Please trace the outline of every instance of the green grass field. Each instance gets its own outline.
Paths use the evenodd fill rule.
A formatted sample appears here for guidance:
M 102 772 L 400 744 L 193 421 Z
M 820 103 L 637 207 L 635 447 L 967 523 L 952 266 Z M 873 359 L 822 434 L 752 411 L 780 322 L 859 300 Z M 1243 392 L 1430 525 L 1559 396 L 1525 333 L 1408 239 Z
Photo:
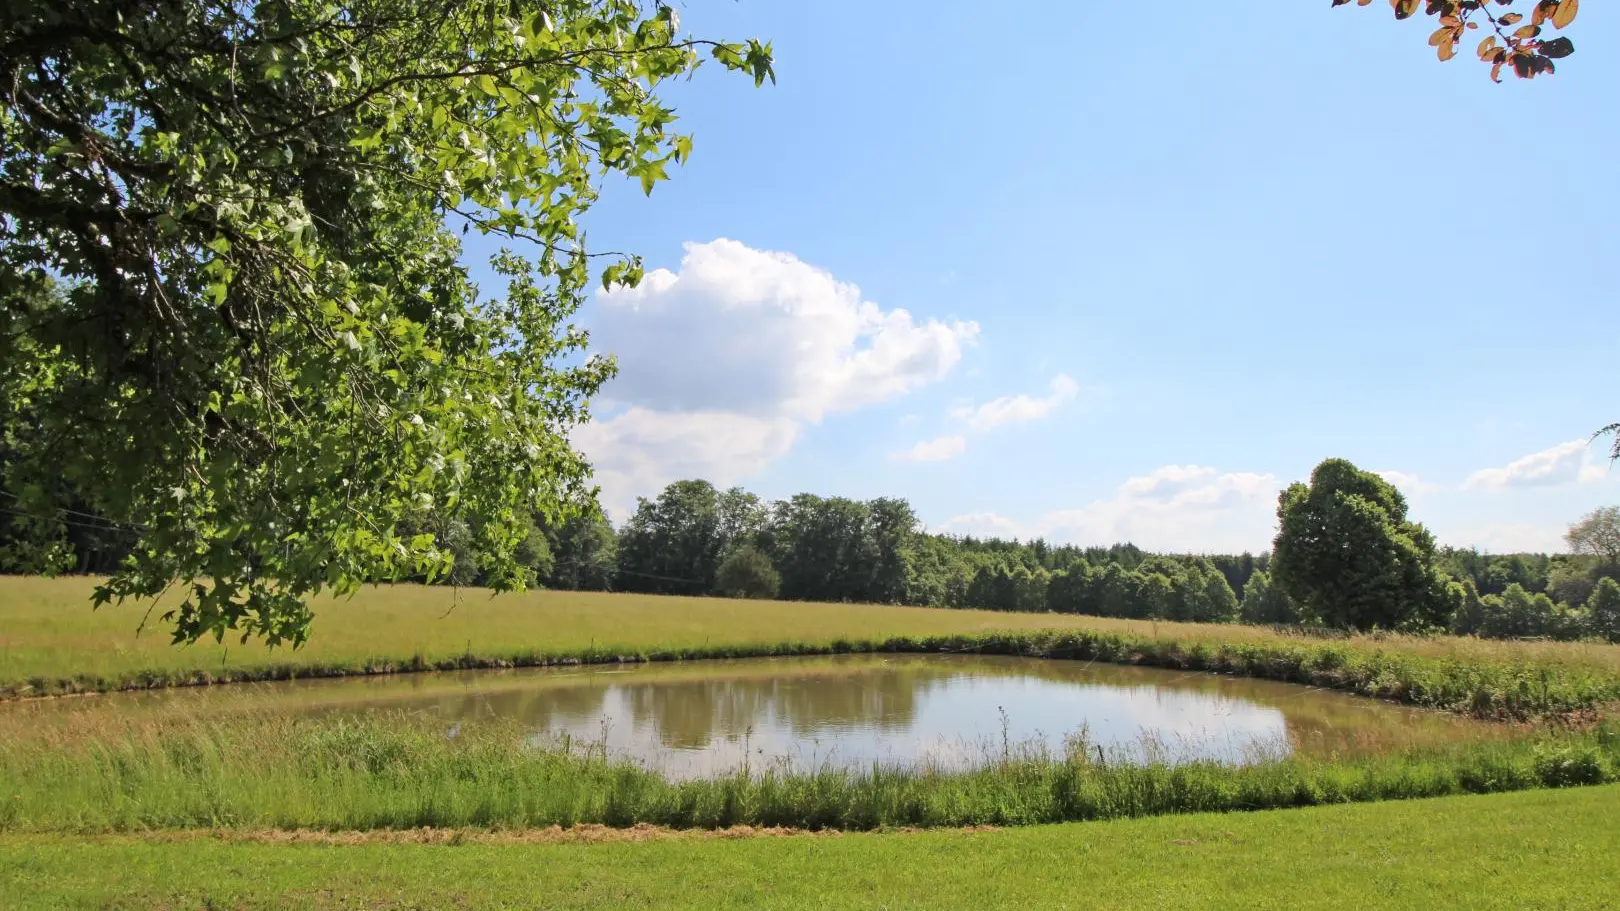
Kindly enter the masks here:
M 896 637 L 984 636 L 992 633 L 1067 630 L 1128 638 L 1134 642 L 1285 649 L 1312 642 L 1261 627 L 1164 623 L 1068 615 L 544 591 L 498 596 L 482 591 L 408 585 L 367 588 L 351 599 L 320 599 L 310 644 L 296 651 L 230 643 L 173 647 L 159 620 L 164 604 L 123 604 L 89 610 L 91 579 L 0 577 L 0 696 L 231 679 L 392 670 L 466 660 L 496 664 L 581 655 L 644 655 L 650 653 L 749 654 L 777 644 L 815 651 L 839 641 L 872 643 Z M 1576 643 L 1528 643 L 1389 636 L 1355 637 L 1324 644 L 1356 653 L 1419 659 L 1436 673 L 1465 666 L 1526 669 L 1542 678 L 1526 685 L 1545 689 L 1547 677 L 1620 681 L 1620 646 Z M 149 612 L 152 620 L 143 635 L 135 632 Z
M 1610 787 L 1240 814 L 1212 814 L 1002 830 L 740 838 L 689 838 L 549 844 L 470 833 L 462 844 L 415 844 L 340 837 L 297 844 L 272 833 L 262 840 L 185 834 L 157 842 L 128 837 L 0 836 L 0 906 L 10 909 L 111 908 L 746 908 L 1339 908 L 1600 909 L 1620 907 L 1620 785 Z
M 545 591 L 496 596 L 485 590 L 406 585 L 365 588 L 351 599 L 318 599 L 311 641 L 298 651 L 210 641 L 176 649 L 158 618 L 165 608 L 159 601 L 142 636 L 135 633 L 152 604 L 108 605 L 92 613 L 89 600 L 93 580 L 77 578 L 0 577 L 0 686 L 39 678 L 78 677 L 116 681 L 151 675 L 250 670 L 271 665 L 362 667 L 368 663 L 403 663 L 417 655 L 429 662 L 471 654 L 497 656 L 529 651 L 565 654 L 593 649 L 630 654 L 652 649 L 795 642 L 827 644 L 839 639 L 871 639 L 1089 626 L 1103 621 L 1090 618 L 842 604 L 822 604 Z
M 358 726 L 259 718 L 164 719 L 83 711 L 69 727 L 34 727 L 25 712 L 0 725 L 0 907 L 973 907 L 1620 907 L 1620 785 L 1524 790 L 1616 780 L 1620 769 L 1613 723 L 1572 734 L 1547 721 L 1609 716 L 1620 693 L 1620 646 L 1394 637 L 1313 640 L 1264 628 L 1140 622 L 1075 616 L 556 592 L 491 597 L 487 592 L 390 585 L 318 603 L 311 645 L 296 652 L 238 645 L 170 646 L 154 604 L 89 609 L 90 579 L 0 578 L 0 695 L 578 659 L 769 654 L 889 647 L 903 651 L 965 650 L 1133 663 L 1269 677 L 1516 722 L 1508 734 L 1421 753 L 1252 767 L 1101 769 L 1052 758 L 955 775 L 824 776 L 671 784 L 644 772 L 516 750 L 513 731 L 464 736 L 455 746 L 382 714 Z M 538 828 L 553 823 L 658 823 L 699 831 L 644 840 L 622 828 L 602 844 L 558 843 Z M 920 832 L 741 838 L 702 837 L 701 830 L 740 824 L 850 828 L 941 826 Z M 502 826 L 506 831 L 452 829 L 451 843 L 415 843 L 407 826 Z M 1187 810 L 1335 804 L 1328 807 L 1199 815 Z M 1046 825 L 1051 820 L 1150 815 L 1145 819 Z M 996 832 L 949 828 L 981 823 L 1018 826 Z M 302 826 L 334 830 L 329 836 L 296 837 Z M 154 621 L 142 637 L 134 633 L 149 607 Z

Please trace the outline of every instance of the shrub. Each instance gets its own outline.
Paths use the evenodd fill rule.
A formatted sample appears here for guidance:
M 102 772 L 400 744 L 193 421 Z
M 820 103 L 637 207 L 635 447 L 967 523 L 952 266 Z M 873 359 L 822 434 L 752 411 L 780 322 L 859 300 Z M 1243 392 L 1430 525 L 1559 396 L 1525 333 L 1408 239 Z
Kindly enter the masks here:
M 1560 745 L 1543 745 L 1537 749 L 1534 761 L 1537 775 L 1545 786 L 1558 787 L 1595 784 L 1607 781 L 1608 773 L 1601 750 L 1595 746 L 1584 744 L 1564 744 Z
M 780 576 L 770 559 L 760 551 L 750 546 L 741 546 L 732 551 L 724 560 L 717 571 L 716 584 L 719 593 L 728 597 L 763 599 L 775 598 L 780 588 Z
M 1620 584 L 1611 578 L 1604 578 L 1598 583 L 1586 605 L 1591 634 L 1611 642 L 1620 643 Z

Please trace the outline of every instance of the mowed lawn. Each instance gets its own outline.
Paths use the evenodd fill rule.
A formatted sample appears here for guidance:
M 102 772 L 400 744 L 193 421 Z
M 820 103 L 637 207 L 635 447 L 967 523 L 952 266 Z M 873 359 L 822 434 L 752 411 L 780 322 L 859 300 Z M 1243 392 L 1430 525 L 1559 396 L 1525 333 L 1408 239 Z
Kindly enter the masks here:
M 571 655 L 589 650 L 634 654 L 657 650 L 784 643 L 824 645 L 840 639 L 873 641 L 898 636 L 927 636 L 1021 630 L 1086 628 L 1175 641 L 1277 641 L 1285 638 L 1267 628 L 1123 620 L 1056 614 L 1029 614 L 850 604 L 831 604 L 549 591 L 496 596 L 485 590 L 407 585 L 367 587 L 350 599 L 318 598 L 310 641 L 298 651 L 226 640 L 175 648 L 160 618 L 165 603 L 109 605 L 92 612 L 89 599 L 94 580 L 83 578 L 0 577 L 0 689 L 36 678 L 119 681 L 147 673 L 160 676 L 253 669 L 273 665 L 362 667 L 372 661 L 403 663 L 417 656 L 429 661 L 469 654 L 494 658 L 530 651 Z M 1536 662 L 1620 673 L 1620 646 L 1570 643 L 1511 643 L 1452 638 L 1418 639 L 1349 639 L 1349 645 L 1411 652 L 1461 662 Z M 150 618 L 143 634 L 135 633 L 150 609 Z
M 504 843 L 475 835 L 462 844 L 400 844 L 381 840 L 294 844 L 185 835 L 169 840 L 0 836 L 0 905 L 10 909 L 99 908 L 887 908 L 1492 908 L 1620 908 L 1620 786 L 1240 814 L 1186 816 L 1002 830 L 704 839 L 690 837 L 597 843 Z

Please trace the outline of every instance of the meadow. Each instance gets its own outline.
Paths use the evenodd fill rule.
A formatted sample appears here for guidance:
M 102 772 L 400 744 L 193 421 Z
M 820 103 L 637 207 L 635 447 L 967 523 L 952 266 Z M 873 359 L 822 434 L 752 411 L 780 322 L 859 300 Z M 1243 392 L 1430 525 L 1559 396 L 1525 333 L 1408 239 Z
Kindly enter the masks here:
M 1476 897 L 1471 906 L 1594 906 L 1615 888 L 1620 769 L 1620 646 L 1392 636 L 1313 637 L 1265 627 L 1156 623 L 1062 615 L 536 591 L 515 596 L 414 586 L 369 587 L 352 599 L 320 602 L 312 642 L 298 651 L 216 643 L 174 648 L 161 630 L 162 603 L 88 609 L 89 579 L 0 578 L 0 692 L 20 702 L 0 706 L 0 891 L 14 907 L 507 907 L 543 892 L 554 907 L 714 906 L 971 906 L 1015 902 L 1040 907 L 1401 905 Z M 1017 746 L 975 768 L 761 769 L 706 780 L 674 781 L 581 744 L 535 747 L 519 724 L 490 721 L 447 733 L 424 717 L 386 710 L 346 720 L 276 712 L 104 711 L 92 697 L 59 714 L 22 712 L 45 694 L 458 668 L 878 651 L 915 653 L 970 652 L 1143 665 L 1278 679 L 1494 721 L 1493 734 L 1380 752 L 1286 756 L 1248 765 L 1113 762 L 1082 744 L 1060 753 Z M 1571 861 L 1596 875 L 1553 877 Z M 1302 863 L 1314 872 L 1305 891 L 1292 871 Z M 827 889 L 833 877 L 862 890 Z
M 1309 638 L 1261 627 L 1147 623 L 1063 615 L 545 592 L 500 596 L 417 586 L 372 587 L 351 600 L 321 603 L 312 644 L 294 652 L 214 645 L 177 649 L 155 636 L 133 637 L 139 605 L 89 611 L 86 580 L 1 579 L 5 641 L 0 675 L 13 694 L 516 664 L 875 651 L 984 653 L 1161 666 L 1304 683 L 1496 721 L 1505 735 L 1360 755 L 1294 756 L 1249 766 L 1110 763 L 1082 747 L 1076 755 L 1012 751 L 971 772 L 922 769 L 797 769 L 681 783 L 580 748 L 536 749 L 518 728 L 494 723 L 473 726 L 455 738 L 405 713 L 381 712 L 356 720 L 302 718 L 274 712 L 195 717 L 92 710 L 70 714 L 68 724 L 39 724 L 28 713 L 0 712 L 0 799 L 0 830 L 91 833 L 223 826 L 370 830 L 434 826 L 654 825 L 706 829 L 751 825 L 864 830 L 896 826 L 1021 825 L 1168 813 L 1256 809 L 1606 783 L 1620 778 L 1620 735 L 1606 718 L 1620 693 L 1620 647 L 1397 637 Z
M 94 580 L 83 578 L 0 577 L 0 693 L 24 694 L 166 685 L 208 680 L 253 679 L 553 660 L 571 656 L 636 656 L 650 653 L 755 648 L 792 643 L 824 649 L 839 641 L 875 641 L 897 636 L 929 636 L 1056 628 L 1121 628 L 1079 617 L 844 604 L 821 604 L 539 590 L 493 597 L 487 590 L 403 585 L 367 587 L 349 599 L 318 598 L 311 640 L 299 650 L 207 641 L 176 649 L 159 620 L 166 602 L 108 605 L 92 613 L 88 603 Z M 147 617 L 148 626 L 138 638 L 134 633 Z
M 407 585 L 367 587 L 351 598 L 317 602 L 312 639 L 298 650 L 223 642 L 174 647 L 162 630 L 163 602 L 88 608 L 92 579 L 0 577 L 0 697 L 256 680 L 461 668 L 529 666 L 575 661 L 660 660 L 870 651 L 974 651 L 1134 663 L 1280 679 L 1494 718 L 1520 719 L 1585 711 L 1620 698 L 1620 645 L 1497 641 L 1450 637 L 1358 636 L 1318 640 L 1266 627 L 1138 621 L 1074 615 L 548 591 L 496 596 L 481 590 Z
M 186 832 L 163 836 L 72 836 L 0 834 L 0 894 L 17 911 L 74 908 L 557 908 L 1125 908 L 1614 908 L 1620 884 L 1620 785 L 1604 787 L 1239 814 L 1204 814 L 1020 828 L 765 837 L 774 833 L 726 832 L 720 837 L 656 833 L 436 831 L 377 833 Z

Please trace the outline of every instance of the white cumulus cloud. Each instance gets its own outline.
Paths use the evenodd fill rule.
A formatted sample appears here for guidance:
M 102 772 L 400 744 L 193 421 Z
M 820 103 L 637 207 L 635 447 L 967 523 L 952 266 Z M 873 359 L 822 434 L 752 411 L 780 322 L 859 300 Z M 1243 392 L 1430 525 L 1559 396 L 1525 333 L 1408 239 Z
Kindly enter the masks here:
M 885 309 L 863 298 L 859 288 L 784 252 L 762 251 L 723 237 L 708 243 L 687 243 L 678 270 L 652 269 L 636 288 L 616 287 L 598 294 L 590 322 L 593 349 L 617 356 L 620 370 L 595 405 L 603 417 L 574 431 L 573 440 L 594 464 L 606 507 L 618 513 L 678 477 L 703 477 L 722 484 L 742 481 L 791 449 L 803 427 L 839 413 L 899 397 L 943 378 L 960 363 L 965 348 L 975 342 L 980 328 L 973 322 L 915 318 L 906 309 Z
M 949 519 L 940 530 L 954 533 L 1045 538 L 1054 542 L 1097 546 L 1130 541 L 1145 549 L 1170 552 L 1220 552 L 1257 551 L 1269 548 L 1275 529 L 1276 496 L 1282 485 L 1274 475 L 1253 473 L 1221 473 L 1211 467 L 1168 465 L 1122 483 L 1114 495 L 1077 508 L 1052 510 L 1032 520 L 1023 521 L 991 513 L 968 514 Z
M 679 270 L 652 269 L 637 288 L 617 288 L 600 294 L 592 331 L 594 345 L 619 357 L 620 373 L 604 392 L 609 399 L 661 410 L 705 408 L 814 421 L 831 412 L 846 411 L 901 395 L 943 378 L 961 361 L 964 347 L 975 341 L 979 330 L 975 322 L 917 320 L 905 309 L 884 310 L 861 296 L 860 289 L 787 253 L 757 250 L 724 237 L 709 243 L 687 243 Z
M 663 412 L 636 407 L 606 420 L 594 421 L 574 429 L 572 442 L 593 461 L 596 482 L 603 488 L 603 505 L 620 516 L 633 507 L 635 496 L 651 496 L 672 480 L 695 477 L 709 480 L 721 487 L 728 486 L 763 470 L 769 463 L 789 451 L 798 437 L 799 425 L 790 419 L 757 417 L 717 411 Z
M 1520 458 L 1503 467 L 1482 469 L 1469 476 L 1462 485 L 1466 489 L 1500 490 L 1516 488 L 1548 487 L 1576 483 L 1590 483 L 1603 479 L 1603 469 L 1592 462 L 1589 449 L 1589 442 L 1585 440 L 1573 440 Z
M 1080 390 L 1079 384 L 1066 374 L 1059 374 L 1050 382 L 1050 394 L 1038 398 L 1025 394 L 1000 397 L 978 405 L 965 405 L 952 410 L 952 416 L 966 422 L 971 429 L 982 432 L 1005 424 L 1037 420 L 1045 417 L 1064 403 L 1074 398 Z
M 933 462 L 949 460 L 965 451 L 966 439 L 959 435 L 948 435 L 917 443 L 912 449 L 890 454 L 891 458 L 898 461 Z

